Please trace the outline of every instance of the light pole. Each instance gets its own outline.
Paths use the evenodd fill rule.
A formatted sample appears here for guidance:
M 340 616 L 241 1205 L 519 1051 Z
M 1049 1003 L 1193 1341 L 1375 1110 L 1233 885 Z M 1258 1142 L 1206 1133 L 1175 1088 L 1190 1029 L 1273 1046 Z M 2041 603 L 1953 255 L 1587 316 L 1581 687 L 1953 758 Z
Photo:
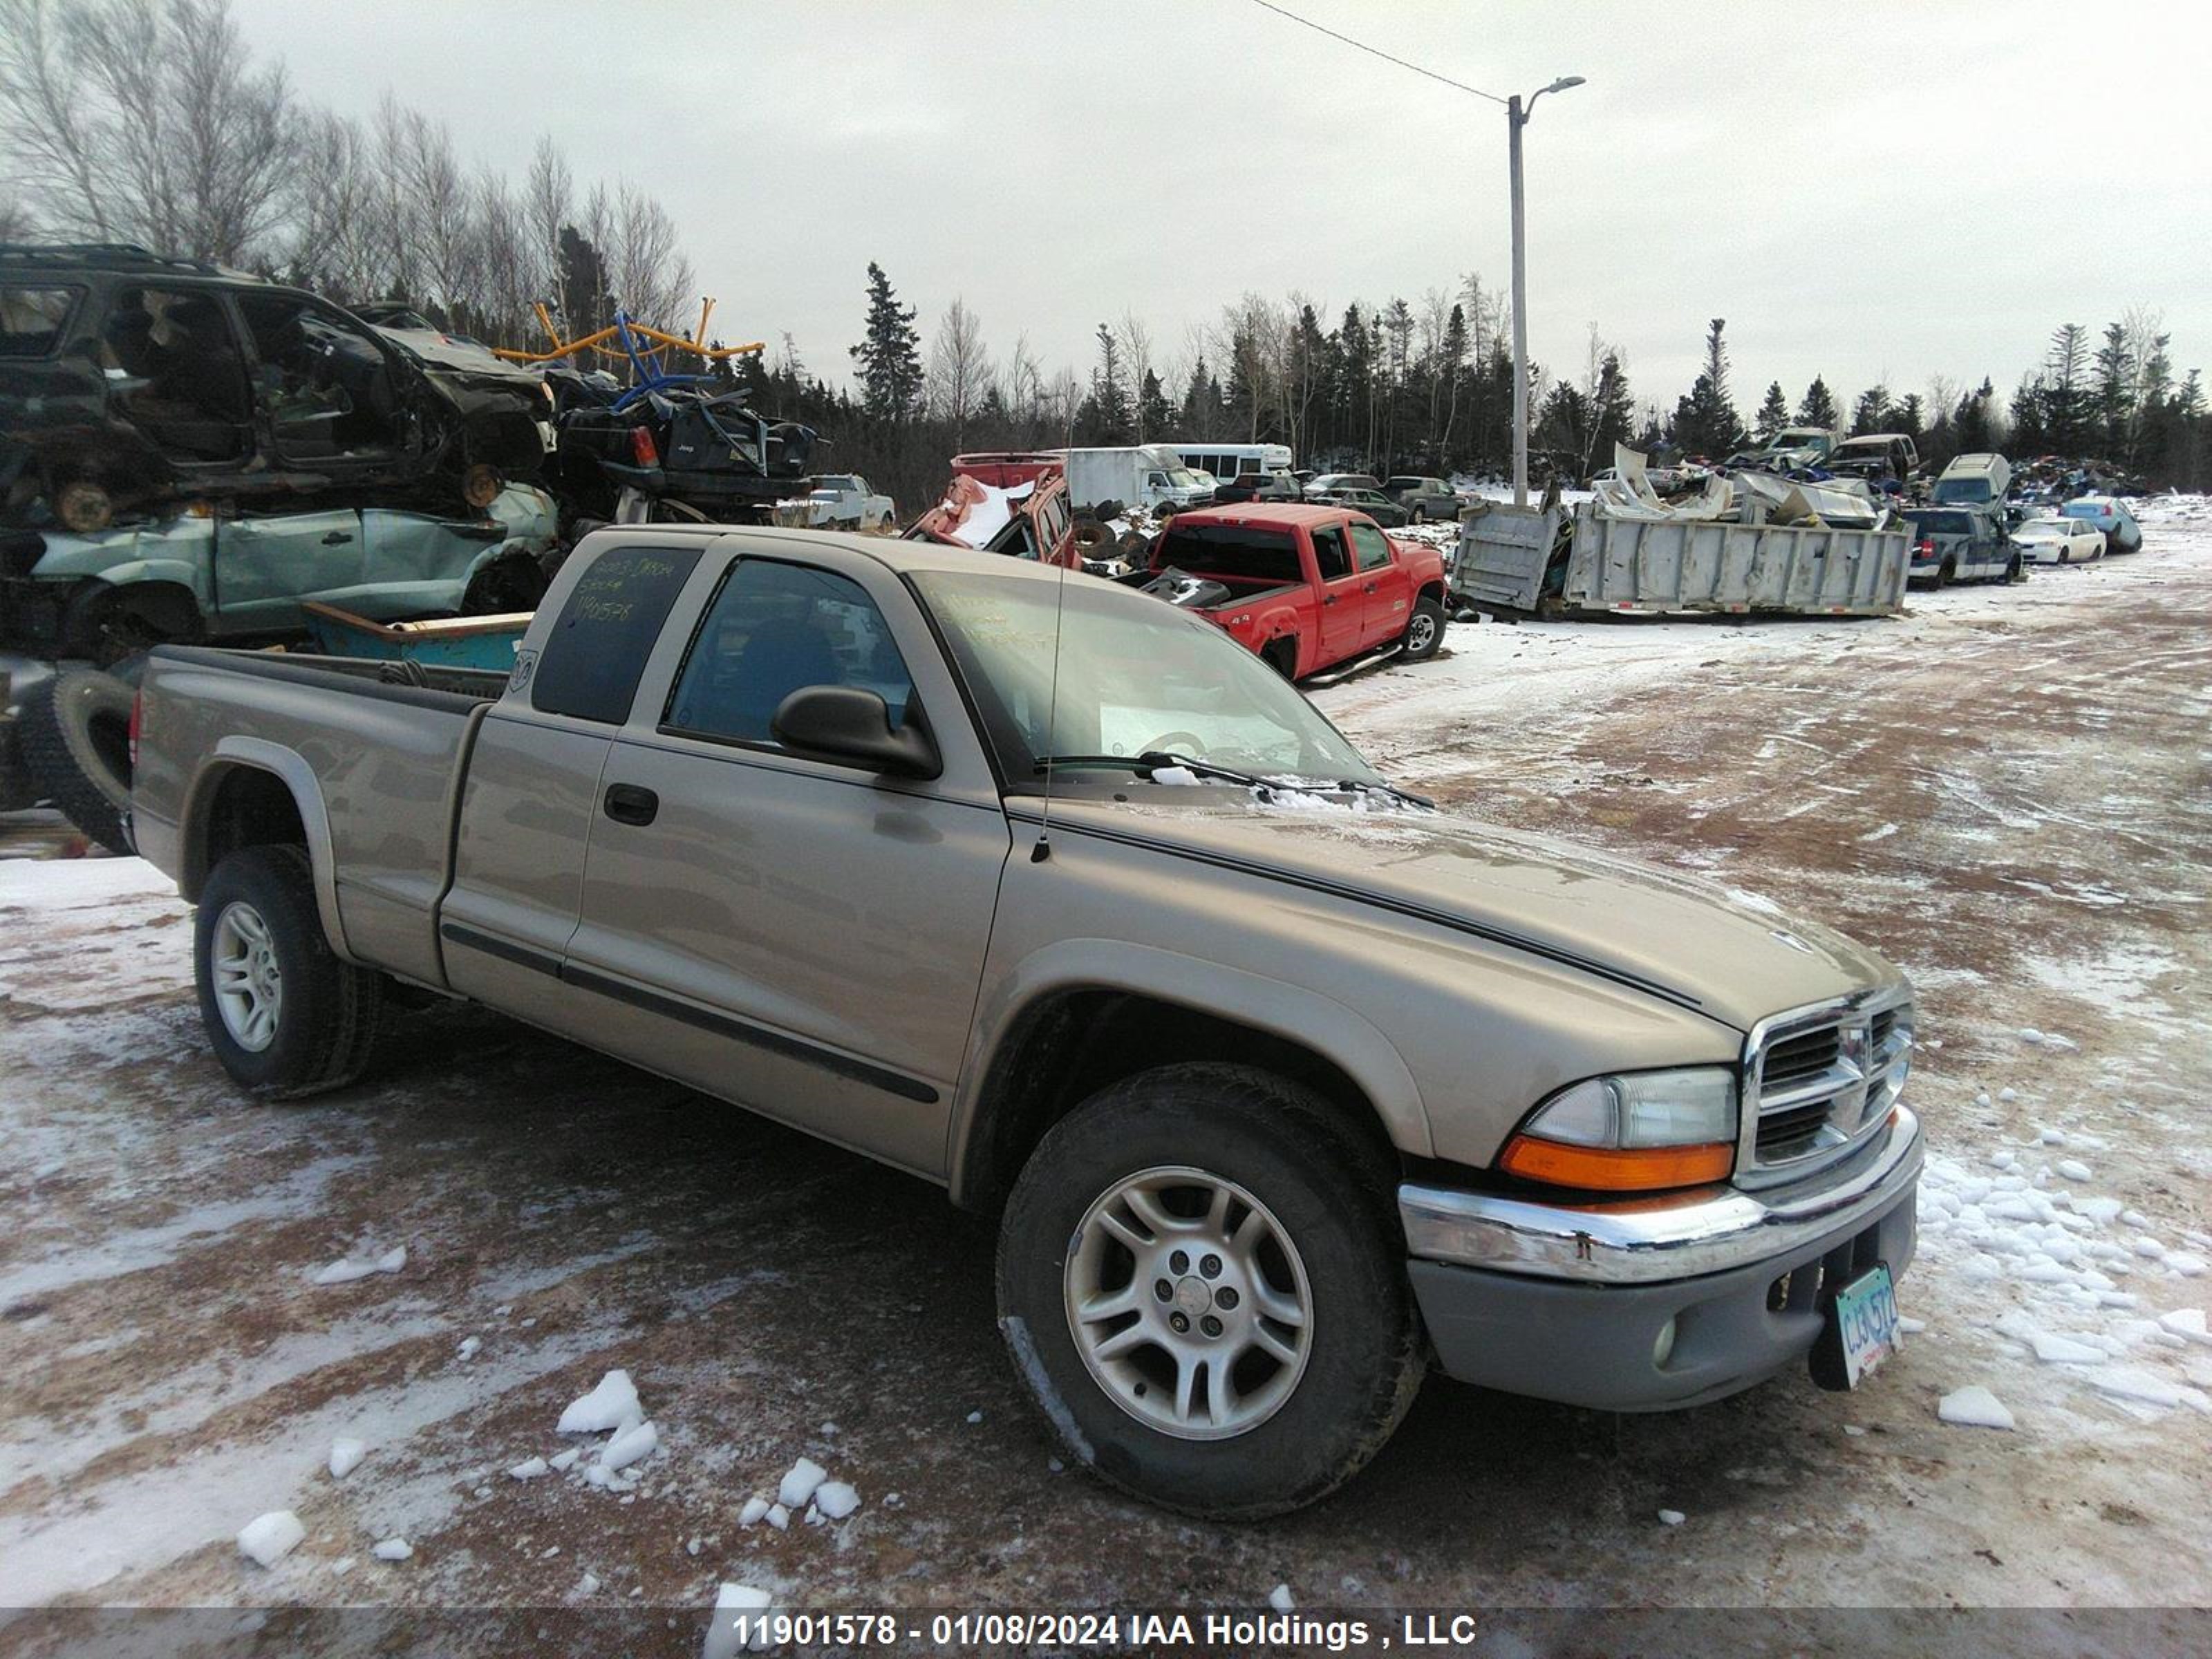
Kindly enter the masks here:
M 1522 167 L 1522 131 L 1531 116 L 1534 100 L 1547 92 L 1560 92 L 1585 83 L 1583 76 L 1563 76 L 1530 95 L 1525 106 L 1517 94 L 1508 100 L 1511 252 L 1511 301 L 1514 341 L 1513 459 L 1514 504 L 1520 508 L 1528 506 L 1528 368 L 1525 294 L 1525 236 Z

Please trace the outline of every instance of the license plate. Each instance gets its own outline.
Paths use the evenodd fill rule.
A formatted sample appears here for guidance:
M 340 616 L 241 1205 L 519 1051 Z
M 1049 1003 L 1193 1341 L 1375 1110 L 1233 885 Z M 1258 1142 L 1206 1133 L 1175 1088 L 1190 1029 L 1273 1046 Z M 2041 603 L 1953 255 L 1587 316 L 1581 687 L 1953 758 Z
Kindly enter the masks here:
M 1891 1275 L 1886 1265 L 1877 1266 L 1838 1291 L 1834 1304 L 1847 1386 L 1854 1388 L 1895 1351 L 1898 1328 L 1898 1317 Z

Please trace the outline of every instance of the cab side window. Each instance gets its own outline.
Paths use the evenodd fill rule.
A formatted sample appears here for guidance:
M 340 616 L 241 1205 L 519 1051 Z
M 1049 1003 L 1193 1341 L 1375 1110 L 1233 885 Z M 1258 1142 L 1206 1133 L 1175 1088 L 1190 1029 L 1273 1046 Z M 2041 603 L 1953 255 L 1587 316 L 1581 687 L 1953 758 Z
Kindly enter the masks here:
M 778 708 L 793 691 L 817 685 L 854 687 L 883 696 L 894 729 L 903 724 L 912 699 L 911 677 L 879 611 L 859 585 L 842 576 L 811 567 L 745 557 L 733 565 L 710 605 L 678 676 L 664 721 L 665 731 L 763 745 L 779 745 L 771 725 Z
M 1311 533 L 1318 577 L 1324 583 L 1342 578 L 1351 574 L 1352 567 L 1340 526 L 1316 527 Z
M 1362 572 L 1375 569 L 1390 563 L 1390 551 L 1388 539 L 1379 529 L 1370 524 L 1352 523 L 1348 527 L 1357 557 L 1358 567 Z

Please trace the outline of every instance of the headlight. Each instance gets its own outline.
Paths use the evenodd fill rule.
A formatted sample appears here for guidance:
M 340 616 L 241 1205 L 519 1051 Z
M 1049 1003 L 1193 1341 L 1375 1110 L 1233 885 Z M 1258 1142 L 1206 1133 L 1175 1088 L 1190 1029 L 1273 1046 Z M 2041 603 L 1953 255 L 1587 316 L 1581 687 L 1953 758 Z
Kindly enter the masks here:
M 1531 1113 L 1499 1155 L 1499 1168 L 1526 1179 L 1595 1190 L 1650 1191 L 1725 1180 L 1733 1169 L 1738 1121 L 1735 1073 L 1726 1067 L 1695 1067 L 1604 1076 L 1582 1081 L 1553 1095 Z

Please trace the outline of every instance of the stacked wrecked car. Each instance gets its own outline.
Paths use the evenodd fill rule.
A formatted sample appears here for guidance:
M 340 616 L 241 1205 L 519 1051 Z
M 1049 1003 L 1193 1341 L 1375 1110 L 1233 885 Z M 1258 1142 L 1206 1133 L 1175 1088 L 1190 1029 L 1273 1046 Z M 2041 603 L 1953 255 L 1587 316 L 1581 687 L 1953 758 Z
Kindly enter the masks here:
M 95 841 L 119 848 L 128 795 L 127 691 L 137 657 L 155 643 L 210 641 L 336 648 L 447 618 L 522 619 L 537 605 L 561 550 L 595 521 L 763 517 L 805 471 L 813 431 L 760 417 L 733 390 L 656 371 L 623 380 L 554 351 L 523 363 L 392 301 L 347 311 L 314 295 L 247 273 L 119 245 L 0 246 L 0 811 L 51 799 Z M 513 648 L 495 629 L 477 649 Z

